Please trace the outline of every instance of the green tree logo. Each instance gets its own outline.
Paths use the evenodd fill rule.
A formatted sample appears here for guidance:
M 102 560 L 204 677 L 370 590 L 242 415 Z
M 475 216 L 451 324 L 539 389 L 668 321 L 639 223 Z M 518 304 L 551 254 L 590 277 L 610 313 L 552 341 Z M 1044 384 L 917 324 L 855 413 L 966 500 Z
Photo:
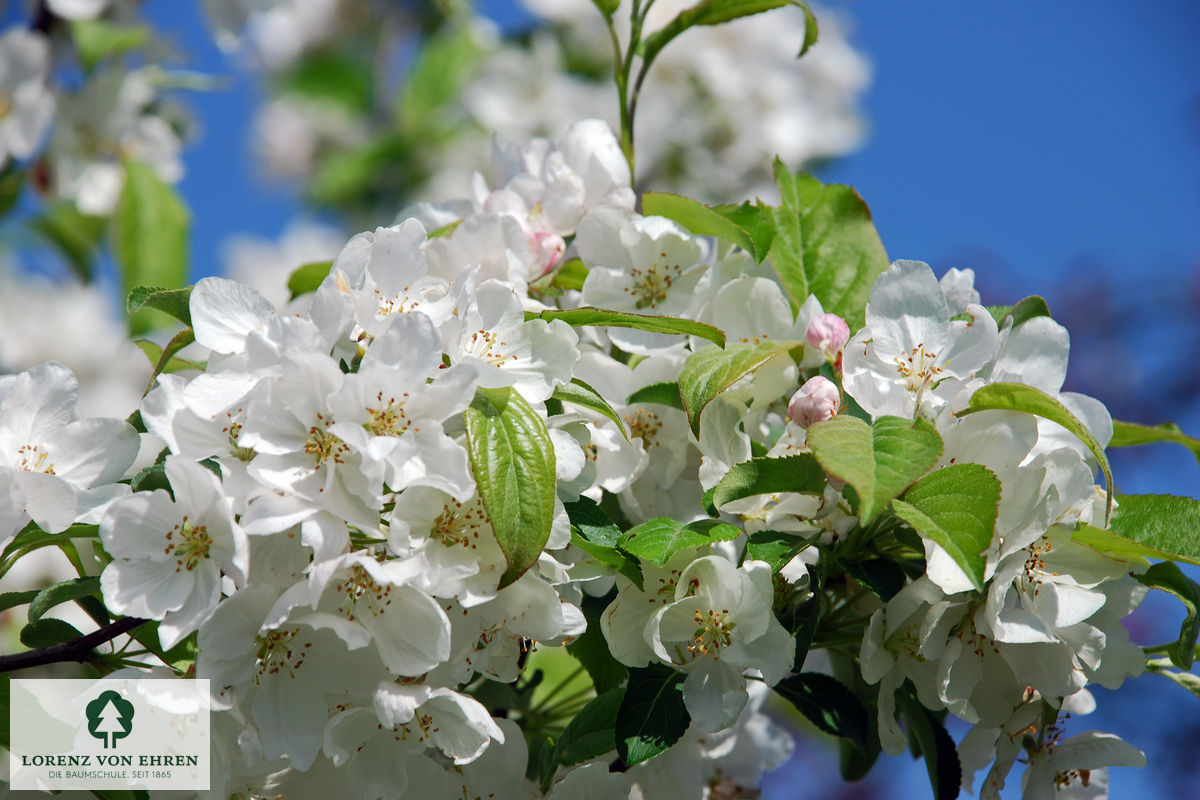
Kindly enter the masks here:
M 88 721 L 88 731 L 93 737 L 103 740 L 105 748 L 114 748 L 116 740 L 126 737 L 132 731 L 132 722 L 135 712 L 132 704 L 115 691 L 106 690 L 86 706 L 86 717 Z

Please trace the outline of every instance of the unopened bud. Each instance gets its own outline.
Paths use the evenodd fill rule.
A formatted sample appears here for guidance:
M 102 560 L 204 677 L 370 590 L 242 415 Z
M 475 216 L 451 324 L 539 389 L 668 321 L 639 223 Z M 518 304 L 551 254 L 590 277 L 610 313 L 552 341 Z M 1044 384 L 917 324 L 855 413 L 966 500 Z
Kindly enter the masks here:
M 847 323 L 838 315 L 831 313 L 826 313 L 813 320 L 809 325 L 806 332 L 807 343 L 812 347 L 822 352 L 828 360 L 835 361 L 850 338 L 850 332 Z
M 833 382 L 822 376 L 815 376 L 802 385 L 789 401 L 788 418 L 801 427 L 806 428 L 816 423 L 830 418 L 838 413 L 840 406 L 840 396 L 838 388 Z

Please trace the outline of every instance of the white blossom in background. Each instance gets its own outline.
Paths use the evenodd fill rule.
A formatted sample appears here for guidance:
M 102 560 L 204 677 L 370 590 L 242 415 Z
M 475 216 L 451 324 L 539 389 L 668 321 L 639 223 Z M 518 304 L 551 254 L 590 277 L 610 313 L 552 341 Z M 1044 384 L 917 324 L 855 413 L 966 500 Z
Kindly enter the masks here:
M 289 277 L 297 268 L 310 263 L 332 260 L 346 243 L 346 237 L 332 226 L 300 219 L 288 223 L 276 241 L 249 234 L 240 234 L 230 237 L 221 245 L 225 276 L 252 288 L 277 308 L 285 306 L 291 297 L 286 284 Z
M 25 159 L 32 155 L 39 144 L 53 116 L 56 101 L 48 85 L 51 60 L 49 42 L 39 34 L 14 27 L 4 32 L 0 39 L 0 167 L 11 158 Z

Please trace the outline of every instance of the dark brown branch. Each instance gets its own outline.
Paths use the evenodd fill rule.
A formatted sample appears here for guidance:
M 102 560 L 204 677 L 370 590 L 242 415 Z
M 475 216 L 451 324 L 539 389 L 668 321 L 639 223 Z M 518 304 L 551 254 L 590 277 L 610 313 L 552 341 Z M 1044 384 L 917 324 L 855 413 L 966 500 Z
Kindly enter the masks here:
M 0 674 L 24 668 L 62 662 L 73 662 L 86 663 L 94 657 L 94 648 L 149 621 L 141 618 L 127 617 L 112 623 L 82 637 L 46 648 L 0 657 Z

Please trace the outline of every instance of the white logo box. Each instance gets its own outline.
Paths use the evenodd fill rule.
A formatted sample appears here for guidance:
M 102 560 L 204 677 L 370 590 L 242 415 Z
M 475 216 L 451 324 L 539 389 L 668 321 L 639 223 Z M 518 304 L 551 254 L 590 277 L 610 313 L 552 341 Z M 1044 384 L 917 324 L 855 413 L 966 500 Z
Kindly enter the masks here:
M 11 682 L 9 780 L 13 790 L 129 789 L 204 790 L 209 788 L 210 760 L 209 682 L 205 680 L 141 679 L 68 680 L 12 678 Z

